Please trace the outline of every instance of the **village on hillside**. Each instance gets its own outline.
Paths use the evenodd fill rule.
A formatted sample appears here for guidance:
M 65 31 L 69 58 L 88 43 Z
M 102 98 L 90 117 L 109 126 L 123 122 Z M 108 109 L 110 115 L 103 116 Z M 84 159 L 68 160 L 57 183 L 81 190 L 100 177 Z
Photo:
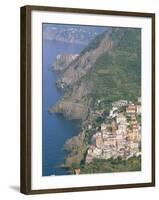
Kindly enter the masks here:
M 126 100 L 120 100 L 112 103 L 112 108 L 110 111 L 109 115 L 103 123 L 101 124 L 100 128 L 101 129 L 96 131 L 96 133 L 92 136 L 91 140 L 91 144 L 88 145 L 87 154 L 86 153 L 85 163 L 88 164 L 92 162 L 94 158 L 102 159 L 106 159 L 106 160 L 111 158 L 115 159 L 119 157 L 126 160 L 134 156 L 139 156 L 141 153 L 141 98 L 139 97 L 136 103 L 131 102 Z M 91 125 L 87 128 L 91 129 Z

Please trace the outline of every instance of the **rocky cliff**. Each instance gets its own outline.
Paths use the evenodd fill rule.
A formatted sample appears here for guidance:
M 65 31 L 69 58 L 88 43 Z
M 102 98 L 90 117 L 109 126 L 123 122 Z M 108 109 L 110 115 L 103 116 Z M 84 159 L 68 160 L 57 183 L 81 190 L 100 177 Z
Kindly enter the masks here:
M 113 42 L 107 33 L 105 33 L 105 34 L 102 40 L 101 40 L 96 48 L 92 49 L 81 54 L 66 70 L 63 74 L 61 78 L 57 81 L 58 86 L 61 87 L 61 85 L 65 86 L 66 87 L 73 84 L 79 80 L 88 73 L 88 72 L 94 65 L 96 61 L 99 56 L 106 52 L 111 52 L 113 46 Z
M 58 54 L 55 60 L 52 65 L 54 70 L 59 71 L 65 70 L 71 62 L 75 60 L 79 55 L 77 54 Z
M 91 103 L 86 97 L 89 95 L 92 89 L 91 84 L 86 82 L 79 82 L 81 83 L 77 84 L 73 87 L 68 90 L 65 93 L 63 97 L 56 105 L 49 109 L 50 112 L 60 113 L 62 114 L 69 119 L 74 119 L 83 120 L 87 119 L 88 116 Z
M 57 82 L 58 87 L 65 88 L 63 97 L 54 107 L 49 110 L 52 112 L 62 113 L 70 119 L 80 119 L 85 120 L 88 116 L 90 114 L 90 110 L 98 109 L 105 110 L 111 103 L 113 101 L 120 99 L 134 100 L 137 96 L 141 96 L 141 30 L 132 28 L 111 28 L 95 38 L 81 53 L 75 60 L 71 62 L 69 66 L 64 70 L 60 78 Z M 100 101 L 100 104 L 96 103 Z
M 64 115 L 66 118 L 72 120 L 72 119 L 81 120 L 79 119 L 85 120 L 87 118 L 88 112 L 89 111 L 87 106 L 85 106 L 79 103 L 70 102 L 66 101 L 62 101 L 60 102 L 55 106 L 54 107 L 49 109 L 50 112 L 60 113 Z

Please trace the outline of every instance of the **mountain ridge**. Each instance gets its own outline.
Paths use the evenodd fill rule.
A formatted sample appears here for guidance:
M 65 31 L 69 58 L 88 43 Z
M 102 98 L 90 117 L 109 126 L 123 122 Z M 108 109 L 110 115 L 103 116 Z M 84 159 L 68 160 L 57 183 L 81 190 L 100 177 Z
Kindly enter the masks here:
M 61 88 L 64 87 L 65 90 L 64 95 L 58 103 L 49 110 L 52 112 L 62 113 L 67 117 L 69 112 L 69 119 L 87 119 L 90 114 L 90 110 L 109 110 L 111 103 L 116 100 L 124 98 L 128 100 L 133 100 L 137 98 L 137 96 L 141 96 L 140 85 L 141 87 L 141 76 L 140 78 L 141 70 L 141 30 L 133 28 L 110 28 L 109 30 L 96 37 L 81 53 L 64 71 L 61 77 L 57 82 L 57 86 Z M 80 114 L 81 115 L 77 116 L 77 109 Z M 98 105 L 98 99 L 100 102 Z M 82 109 L 84 106 L 85 110 Z M 70 107 L 67 105 L 71 105 Z

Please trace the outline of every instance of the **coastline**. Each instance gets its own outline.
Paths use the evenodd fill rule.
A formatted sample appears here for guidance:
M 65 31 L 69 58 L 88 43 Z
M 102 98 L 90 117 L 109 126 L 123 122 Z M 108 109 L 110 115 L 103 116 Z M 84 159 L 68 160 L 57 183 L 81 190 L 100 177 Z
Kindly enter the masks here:
M 64 158 L 67 156 L 67 152 L 63 150 L 63 145 L 67 139 L 79 133 L 79 128 L 76 122 L 68 120 L 61 115 L 53 113 L 48 112 L 48 108 L 55 104 L 61 97 L 63 93 L 61 90 L 56 87 L 56 82 L 58 73 L 52 70 L 52 63 L 53 61 L 59 53 L 64 52 L 76 53 L 83 49 L 83 46 L 65 44 L 57 42 L 53 42 L 43 41 L 43 98 L 43 153 L 43 169 L 42 176 L 49 176 L 52 174 L 58 175 L 63 174 L 68 174 L 68 170 L 58 168 L 59 165 L 64 162 Z
M 60 100 L 50 109 L 50 112 L 63 114 L 66 119 L 71 120 L 76 119 L 81 120 L 81 130 L 79 134 L 65 141 L 64 148 L 69 152 L 62 167 L 69 167 L 71 171 L 76 170 L 80 173 L 87 172 L 92 173 L 103 170 L 106 171 L 120 171 L 120 164 L 122 170 L 134 171 L 140 169 L 140 165 L 141 137 L 141 101 L 138 106 L 137 97 L 141 96 L 141 91 L 139 86 L 141 77 L 139 76 L 140 68 L 140 45 L 136 46 L 140 40 L 140 31 L 135 30 L 130 28 L 126 29 L 118 28 L 104 33 L 98 37 L 95 38 L 82 52 L 79 56 L 66 67 L 64 63 L 69 60 L 69 56 L 58 56 L 57 62 L 62 64 L 62 68 L 65 68 L 60 78 L 56 82 L 58 88 L 64 89 L 64 93 Z M 111 169 L 107 170 L 97 163 L 103 163 L 109 168 Z M 128 38 L 131 36 L 132 49 L 130 49 L 130 45 Z M 129 168 L 127 169 L 123 168 L 125 164 Z M 57 64 L 56 68 L 62 69 Z M 129 165 L 132 161 L 133 168 Z M 107 118 L 106 113 L 110 113 Z M 123 57 L 127 57 L 126 61 Z M 92 165 L 92 169 L 88 168 Z M 131 69 L 131 77 L 130 74 L 130 67 Z M 118 77 L 122 78 L 119 81 Z M 134 83 L 134 77 L 136 81 Z M 123 84 L 125 85 L 123 90 Z

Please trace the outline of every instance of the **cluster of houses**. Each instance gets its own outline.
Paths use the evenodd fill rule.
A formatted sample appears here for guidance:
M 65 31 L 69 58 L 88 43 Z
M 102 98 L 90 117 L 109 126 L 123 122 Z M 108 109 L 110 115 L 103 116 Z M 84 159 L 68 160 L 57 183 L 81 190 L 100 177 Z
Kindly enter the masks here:
M 116 159 L 116 158 L 120 157 L 123 159 L 127 159 L 131 157 L 140 155 L 141 151 L 141 98 L 138 98 L 138 102 L 134 104 L 134 103 L 126 101 L 127 100 L 120 100 L 112 103 L 112 108 L 110 111 L 110 113 L 105 122 L 101 124 L 100 131 L 98 131 L 92 136 L 91 145 L 89 145 L 87 152 L 86 159 L 86 163 L 90 163 L 94 158 L 107 159 L 112 158 Z

